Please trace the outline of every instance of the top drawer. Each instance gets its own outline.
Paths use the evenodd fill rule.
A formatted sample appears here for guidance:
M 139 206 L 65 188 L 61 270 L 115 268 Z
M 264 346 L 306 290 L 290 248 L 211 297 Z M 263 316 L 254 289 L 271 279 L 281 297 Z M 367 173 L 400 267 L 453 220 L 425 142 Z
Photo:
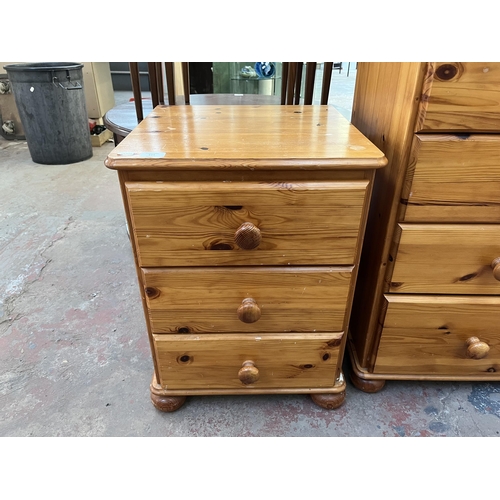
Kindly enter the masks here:
M 352 181 L 337 181 L 276 183 L 256 182 L 132 182 L 125 185 L 140 267 L 173 266 L 252 265 L 353 264 L 368 184 L 366 180 Z
M 472 63 L 442 62 L 430 64 L 427 76 L 424 82 L 421 113 L 417 123 L 416 131 L 439 131 L 458 132 L 463 131 L 500 132 L 500 63 L 486 63 L 476 62 Z

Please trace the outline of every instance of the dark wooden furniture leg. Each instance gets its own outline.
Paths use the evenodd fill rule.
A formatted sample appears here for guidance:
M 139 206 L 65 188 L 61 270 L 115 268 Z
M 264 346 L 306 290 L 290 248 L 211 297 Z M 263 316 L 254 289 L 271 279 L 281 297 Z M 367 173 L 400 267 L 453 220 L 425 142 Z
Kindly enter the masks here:
M 138 124 L 142 121 L 144 117 L 143 115 L 142 98 L 140 84 L 140 77 L 139 70 L 137 62 L 130 62 L 129 66 L 131 77 L 132 90 L 133 94 Z M 114 144 L 117 144 L 116 140 Z
M 185 102 L 186 104 L 190 104 L 190 88 L 189 67 L 189 63 L 187 62 L 183 62 L 181 63 L 182 67 L 182 72 L 184 95 Z
M 157 85 L 158 95 L 158 101 L 160 105 L 164 105 L 165 103 L 164 94 L 163 75 L 164 73 L 162 68 L 163 64 L 162 62 L 157 62 L 155 63 L 156 67 Z
M 174 62 L 165 62 L 166 76 L 168 103 L 170 105 L 175 105 L 176 103 L 175 97 L 175 93 Z
M 300 104 L 300 94 L 302 79 L 303 65 L 304 64 L 300 62 L 298 63 L 297 64 L 295 82 L 295 87 L 294 104 L 297 104 L 296 105 Z
M 153 105 L 153 109 L 159 104 L 158 93 L 157 77 L 156 68 L 156 63 L 152 62 L 148 62 L 148 67 L 151 96 Z
M 323 78 L 322 83 L 322 90 L 320 104 L 323 105 L 327 105 L 328 103 L 329 92 L 332 72 L 333 66 L 333 62 L 324 62 Z
M 282 81 L 281 86 L 282 84 L 281 91 L 281 105 L 284 105 L 286 102 L 286 98 L 288 86 L 287 83 L 288 83 L 289 63 L 287 62 L 283 62 L 282 65 Z
M 294 104 L 294 92 L 296 80 L 297 68 L 298 62 L 290 62 L 289 65 L 287 81 L 286 104 L 289 105 Z
M 315 62 L 306 62 L 306 76 L 304 96 L 304 105 L 311 105 L 313 101 L 314 85 L 317 63 Z

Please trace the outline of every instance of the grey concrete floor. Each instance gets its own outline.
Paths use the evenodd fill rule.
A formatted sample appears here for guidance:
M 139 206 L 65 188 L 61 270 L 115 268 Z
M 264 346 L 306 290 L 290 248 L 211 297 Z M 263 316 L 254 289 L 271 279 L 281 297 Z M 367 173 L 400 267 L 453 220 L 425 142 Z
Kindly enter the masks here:
M 175 413 L 161 413 L 152 406 L 149 396 L 152 363 L 116 173 L 105 168 L 103 163 L 113 144 L 96 147 L 90 160 L 70 165 L 45 166 L 33 163 L 25 142 L 0 140 L 0 436 L 225 436 L 310 436 L 498 436 L 500 431 L 500 383 L 389 382 L 378 394 L 366 394 L 355 389 L 347 378 L 346 403 L 335 411 L 320 409 L 305 395 L 237 396 L 192 397 Z M 354 74 L 348 78 L 342 73 L 353 89 Z M 344 94 L 348 112 L 350 96 Z

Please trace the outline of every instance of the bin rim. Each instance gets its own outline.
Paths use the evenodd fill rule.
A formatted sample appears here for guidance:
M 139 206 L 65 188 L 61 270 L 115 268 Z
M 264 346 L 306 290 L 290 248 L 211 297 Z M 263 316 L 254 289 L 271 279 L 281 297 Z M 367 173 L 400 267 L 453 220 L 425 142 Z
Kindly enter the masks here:
M 84 65 L 80 63 L 68 62 L 41 62 L 37 63 L 27 63 L 9 64 L 2 67 L 9 72 L 26 71 L 46 71 L 69 70 L 75 70 L 80 69 L 84 67 Z

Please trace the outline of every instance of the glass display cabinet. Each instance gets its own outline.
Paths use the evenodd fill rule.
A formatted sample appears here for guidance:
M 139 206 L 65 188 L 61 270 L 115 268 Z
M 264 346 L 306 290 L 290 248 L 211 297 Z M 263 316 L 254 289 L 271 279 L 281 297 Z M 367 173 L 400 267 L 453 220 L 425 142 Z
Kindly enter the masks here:
M 232 62 L 230 70 L 230 92 L 236 94 L 249 94 L 278 95 L 281 91 L 281 74 L 282 68 L 281 62 Z

